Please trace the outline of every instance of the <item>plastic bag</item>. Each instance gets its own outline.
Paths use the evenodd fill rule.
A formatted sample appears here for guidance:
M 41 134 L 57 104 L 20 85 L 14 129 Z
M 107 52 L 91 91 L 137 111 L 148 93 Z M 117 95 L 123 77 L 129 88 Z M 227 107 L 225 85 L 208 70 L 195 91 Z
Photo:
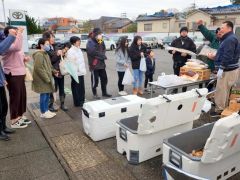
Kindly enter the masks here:
M 217 50 L 210 47 L 206 45 L 204 45 L 202 49 L 198 55 L 207 56 L 208 56 L 209 53 L 213 53 L 211 54 L 215 55 L 217 54 Z
M 66 60 L 65 61 L 61 55 L 61 62 L 59 64 L 60 71 L 62 75 L 68 75 L 69 73 L 67 71 L 65 66 Z
M 31 73 L 29 69 L 29 68 L 26 67 L 26 71 L 25 80 L 27 82 L 33 81 L 33 78 Z
M 146 72 L 147 69 L 146 64 L 146 59 L 143 57 L 142 56 L 140 63 L 140 69 L 139 67 L 140 71 Z
M 129 68 L 127 68 L 124 75 L 122 83 L 124 85 L 132 85 L 132 84 L 134 80 L 134 78 Z

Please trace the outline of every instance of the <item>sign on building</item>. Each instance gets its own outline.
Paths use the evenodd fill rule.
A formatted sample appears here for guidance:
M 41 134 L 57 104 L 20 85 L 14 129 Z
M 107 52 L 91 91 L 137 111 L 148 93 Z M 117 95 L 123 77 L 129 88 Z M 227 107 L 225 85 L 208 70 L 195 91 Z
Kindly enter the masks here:
M 21 10 L 14 10 L 10 9 L 9 11 L 10 25 L 13 26 L 18 27 L 22 27 L 24 28 L 23 37 L 23 51 L 25 52 L 29 52 L 28 42 L 27 35 L 27 31 L 26 20 L 25 11 Z

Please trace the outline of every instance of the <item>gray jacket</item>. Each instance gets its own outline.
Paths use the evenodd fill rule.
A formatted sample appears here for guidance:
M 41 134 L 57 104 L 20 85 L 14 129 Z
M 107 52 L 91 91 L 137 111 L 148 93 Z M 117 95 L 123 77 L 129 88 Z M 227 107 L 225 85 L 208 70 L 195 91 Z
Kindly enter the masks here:
M 123 52 L 120 48 L 119 50 L 115 52 L 116 66 L 116 70 L 119 72 L 125 72 L 126 68 L 125 69 L 124 64 L 128 64 L 130 67 L 131 61 L 131 60 L 127 52 L 127 50 L 125 54 Z

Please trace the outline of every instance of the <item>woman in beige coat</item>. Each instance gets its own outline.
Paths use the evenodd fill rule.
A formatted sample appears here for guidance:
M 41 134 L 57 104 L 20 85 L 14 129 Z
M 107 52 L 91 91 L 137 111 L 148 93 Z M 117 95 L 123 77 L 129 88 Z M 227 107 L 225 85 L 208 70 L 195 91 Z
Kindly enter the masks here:
M 32 89 L 35 92 L 40 94 L 40 102 L 41 118 L 48 118 L 46 119 L 53 118 L 56 114 L 57 113 L 53 113 L 48 110 L 48 106 L 50 95 L 50 93 L 54 93 L 53 75 L 52 76 L 53 73 L 57 74 L 59 72 L 54 71 L 49 57 L 46 51 L 48 51 L 50 47 L 49 43 L 50 42 L 45 39 L 41 38 L 38 43 L 38 47 L 39 51 L 38 51 L 33 54 L 34 64 L 33 76 Z

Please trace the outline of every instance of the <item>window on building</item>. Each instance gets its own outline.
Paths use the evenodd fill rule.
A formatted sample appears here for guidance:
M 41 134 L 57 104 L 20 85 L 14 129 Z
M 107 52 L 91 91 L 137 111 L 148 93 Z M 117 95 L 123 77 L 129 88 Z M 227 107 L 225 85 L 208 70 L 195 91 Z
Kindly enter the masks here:
M 152 31 L 152 24 L 144 24 L 144 31 Z
M 192 22 L 192 30 L 197 30 L 198 28 L 198 26 L 196 22 Z
M 187 25 L 184 23 L 179 23 L 179 28 L 185 27 Z
M 162 25 L 162 27 L 163 29 L 167 29 L 168 22 L 167 24 L 165 21 Z

